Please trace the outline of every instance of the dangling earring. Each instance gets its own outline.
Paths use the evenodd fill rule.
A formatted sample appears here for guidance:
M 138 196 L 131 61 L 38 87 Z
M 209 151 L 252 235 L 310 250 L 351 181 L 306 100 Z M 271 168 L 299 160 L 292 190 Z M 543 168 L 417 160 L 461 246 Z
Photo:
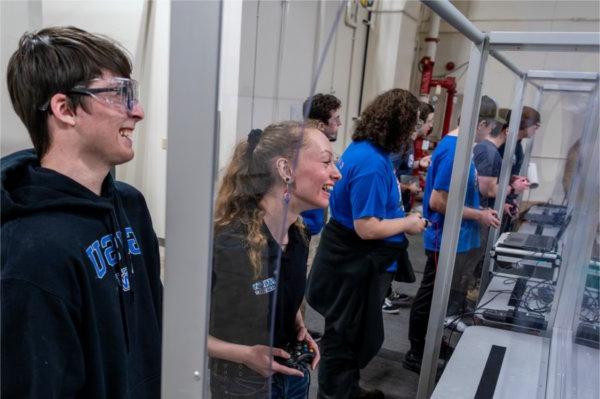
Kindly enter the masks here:
M 283 198 L 283 202 L 286 204 L 289 204 L 291 198 L 290 187 L 290 178 L 285 178 L 286 186 L 286 187 L 284 190 Z

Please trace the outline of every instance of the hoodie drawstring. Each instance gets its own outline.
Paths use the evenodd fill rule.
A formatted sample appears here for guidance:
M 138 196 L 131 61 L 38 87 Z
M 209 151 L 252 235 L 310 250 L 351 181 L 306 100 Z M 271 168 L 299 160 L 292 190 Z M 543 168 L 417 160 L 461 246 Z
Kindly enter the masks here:
M 116 199 L 116 211 L 114 205 L 110 210 L 112 229 L 112 238 L 113 244 L 117 251 L 118 255 L 117 265 L 115 265 L 114 270 L 119 298 L 121 320 L 125 337 L 126 349 L 129 354 L 130 347 L 129 326 L 124 294 L 123 279 L 121 275 L 121 269 L 122 261 L 124 261 L 127 274 L 131 302 L 134 302 L 133 277 L 133 267 L 131 258 L 126 243 L 127 238 L 121 226 L 119 215 L 122 204 L 118 195 L 115 191 L 114 195 Z

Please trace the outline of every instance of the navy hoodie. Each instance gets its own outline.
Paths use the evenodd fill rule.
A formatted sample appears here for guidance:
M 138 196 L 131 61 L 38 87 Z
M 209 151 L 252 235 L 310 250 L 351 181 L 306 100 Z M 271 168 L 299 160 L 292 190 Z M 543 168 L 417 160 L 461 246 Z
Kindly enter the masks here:
M 1 398 L 160 398 L 161 310 L 162 291 L 157 240 L 143 196 L 131 186 L 113 180 L 110 175 L 105 179 L 100 197 L 71 179 L 54 171 L 40 167 L 35 152 L 26 149 L 1 159 Z

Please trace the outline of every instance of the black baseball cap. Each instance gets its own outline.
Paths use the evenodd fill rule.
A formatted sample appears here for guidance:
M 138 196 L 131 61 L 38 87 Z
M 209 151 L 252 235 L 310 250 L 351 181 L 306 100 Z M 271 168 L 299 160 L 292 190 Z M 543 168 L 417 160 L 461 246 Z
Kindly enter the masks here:
M 499 115 L 498 110 L 496 103 L 493 99 L 486 95 L 481 97 L 481 105 L 479 111 L 479 119 L 493 119 L 501 126 L 507 123 L 506 120 Z

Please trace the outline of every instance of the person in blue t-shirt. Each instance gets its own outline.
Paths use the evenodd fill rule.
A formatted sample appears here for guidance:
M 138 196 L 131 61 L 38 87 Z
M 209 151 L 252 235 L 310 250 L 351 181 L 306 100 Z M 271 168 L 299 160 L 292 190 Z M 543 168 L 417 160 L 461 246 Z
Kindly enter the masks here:
M 314 127 L 321 131 L 332 142 L 336 141 L 339 128 L 341 125 L 340 115 L 341 107 L 341 101 L 336 97 L 330 94 L 318 93 L 304 100 L 303 107 L 304 114 L 310 121 L 314 121 Z M 309 231 L 310 235 L 313 236 L 320 233 L 325 223 L 325 209 L 315 209 L 300 213 L 302 218 Z
M 440 247 L 456 146 L 459 129 L 457 128 L 446 135 L 440 142 L 433 153 L 431 163 L 427 173 L 423 202 L 423 215 L 430 223 L 424 234 L 424 244 L 427 260 L 421 284 L 411 308 L 409 330 L 410 349 L 406 354 L 402 365 L 407 369 L 419 373 L 422 359 L 433 292 Z M 494 209 L 479 209 L 479 196 L 474 163 L 471 160 L 469 170 L 463 214 L 459 237 L 452 284 L 447 314 L 454 315 L 462 311 L 466 297 L 467 285 L 476 263 L 472 261 L 475 252 L 479 246 L 479 225 L 498 227 L 500 222 Z M 477 137 L 484 137 L 496 126 L 496 103 L 482 100 L 477 128 Z
M 480 207 L 484 207 L 495 208 L 495 199 L 499 190 L 499 179 L 502 163 L 502 157 L 497 149 L 506 143 L 508 127 L 508 123 L 503 120 L 504 124 L 500 124 L 487 135 L 482 140 L 476 144 L 473 150 L 473 160 L 477 173 L 477 180 L 479 188 Z M 506 193 L 508 197 L 504 205 L 504 215 L 508 215 L 510 219 L 516 218 L 518 208 L 512 197 L 521 193 L 530 186 L 527 177 L 518 176 L 514 176 L 510 184 Z M 480 247 L 478 253 L 478 260 L 473 278 L 477 280 L 481 277 L 489 233 L 489 228 L 485 227 L 480 227 Z M 499 116 L 504 109 L 500 109 L 498 113 Z
M 376 261 L 362 253 L 356 255 L 366 259 L 360 270 L 377 270 L 375 278 L 379 287 L 378 292 L 368 292 L 361 288 L 365 285 L 347 283 L 357 277 L 340 265 L 331 265 L 322 259 L 339 259 L 348 251 L 358 250 L 344 247 L 348 240 L 343 234 L 350 235 L 361 241 L 368 241 L 374 252 L 388 243 L 402 244 L 407 242 L 404 233 L 417 234 L 423 231 L 426 222 L 419 215 L 413 214 L 406 216 L 402 210 L 400 193 L 397 180 L 389 157 L 390 153 L 398 150 L 409 141 L 417 120 L 418 101 L 410 92 L 400 89 L 393 89 L 378 96 L 362 113 L 352 137 L 353 141 L 341 156 L 338 165 L 344 177 L 333 189 L 330 201 L 331 217 L 321 239 L 311 274 L 329 270 L 328 278 L 334 279 L 338 288 L 350 285 L 356 287 L 352 292 L 340 292 L 334 302 L 358 306 L 366 313 L 367 304 L 378 300 L 379 306 L 374 308 L 378 315 L 369 314 L 381 320 L 381 305 L 393 274 L 379 270 L 395 271 L 396 264 L 370 264 Z M 384 396 L 381 391 L 367 391 L 359 387 L 359 350 L 350 339 L 350 328 L 339 331 L 340 326 L 326 317 L 322 346 L 324 350 L 319 372 L 319 397 L 327 398 L 340 397 L 353 397 L 378 398 Z M 369 318 L 362 318 L 356 315 L 356 325 L 351 330 L 363 331 L 374 326 L 361 324 Z M 362 305 L 354 303 L 359 296 Z M 334 230 L 346 232 L 335 235 Z M 347 308 L 340 313 L 349 313 Z
M 419 159 L 414 159 L 414 143 L 417 138 L 427 136 L 433 127 L 434 107 L 420 100 L 419 105 L 417 124 L 407 147 L 399 152 L 390 154 L 390 158 L 397 178 L 399 182 L 400 191 L 404 212 L 410 212 L 414 201 L 418 195 L 422 194 L 421 186 L 419 182 L 420 176 L 414 174 L 421 169 L 426 170 L 430 163 L 431 158 L 430 154 Z M 411 306 L 414 297 L 392 289 L 392 285 L 390 283 L 382 309 L 384 313 L 393 314 L 398 314 L 401 308 Z M 414 271 L 407 251 L 405 258 L 398 261 L 405 264 L 405 268 L 397 268 L 393 281 L 411 283 L 415 282 Z
M 331 143 L 337 140 L 338 131 L 342 124 L 340 116 L 341 108 L 341 102 L 335 95 L 318 93 L 307 98 L 303 104 L 303 111 L 304 115 L 307 119 L 305 126 L 313 126 L 324 134 Z M 310 236 L 309 241 L 314 236 L 320 234 L 325 224 L 327 209 L 323 209 L 319 208 L 302 212 L 300 215 L 309 232 Z M 317 341 L 321 340 L 322 335 L 319 331 L 308 329 L 311 336 Z M 310 272 L 310 264 L 306 269 Z

